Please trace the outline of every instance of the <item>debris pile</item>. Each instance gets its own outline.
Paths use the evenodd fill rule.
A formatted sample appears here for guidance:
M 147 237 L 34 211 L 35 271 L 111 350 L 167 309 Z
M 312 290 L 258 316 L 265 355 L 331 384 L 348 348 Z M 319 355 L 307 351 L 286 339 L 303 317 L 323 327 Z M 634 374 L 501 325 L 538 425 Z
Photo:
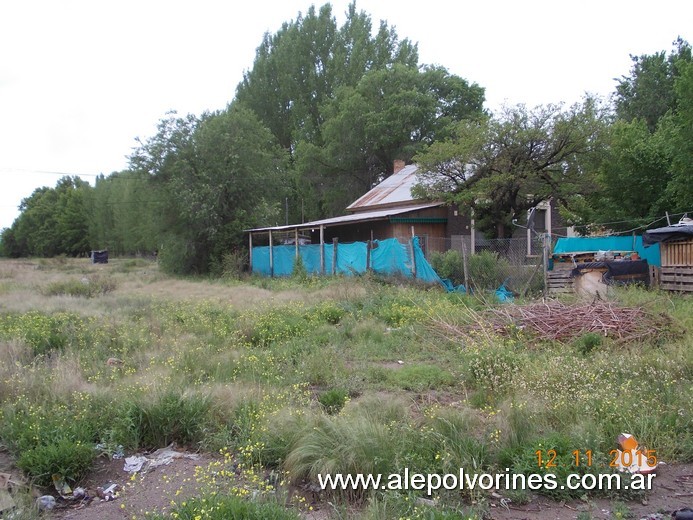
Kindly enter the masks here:
M 653 316 L 640 307 L 623 307 L 607 302 L 565 304 L 559 301 L 549 301 L 530 305 L 506 307 L 492 311 L 496 317 L 495 329 L 501 333 L 510 325 L 525 329 L 544 339 L 564 342 L 572 340 L 586 333 L 596 333 L 620 342 L 640 341 L 657 336 L 661 331 L 662 325 L 669 325 L 669 320 L 662 316 Z
M 509 305 L 480 312 L 467 308 L 454 320 L 443 317 L 435 317 L 427 332 L 451 341 L 459 340 L 469 336 L 482 334 L 490 339 L 494 336 L 507 336 L 522 331 L 543 340 L 568 343 L 587 333 L 593 333 L 610 338 L 618 343 L 638 342 L 657 338 L 663 334 L 670 334 L 673 330 L 672 320 L 664 315 L 654 315 L 639 307 L 623 307 L 610 302 L 579 303 L 569 304 L 553 300 L 525 305 Z

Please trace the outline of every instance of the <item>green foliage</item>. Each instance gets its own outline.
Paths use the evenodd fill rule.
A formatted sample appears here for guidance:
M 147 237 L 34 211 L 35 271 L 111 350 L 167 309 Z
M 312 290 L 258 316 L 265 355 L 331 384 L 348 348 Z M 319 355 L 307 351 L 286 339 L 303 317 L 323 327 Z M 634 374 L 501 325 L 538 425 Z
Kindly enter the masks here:
M 205 434 L 212 421 L 212 403 L 208 396 L 197 394 L 192 394 L 173 391 L 169 391 L 161 395 L 155 396 L 153 401 L 149 401 L 144 397 L 129 404 L 126 411 L 131 430 L 131 437 L 137 442 L 132 448 L 144 448 L 151 449 L 165 447 L 173 441 L 182 446 L 194 447 L 204 440 Z
M 161 266 L 165 271 L 182 274 L 207 273 L 213 267 L 220 264 L 230 248 L 242 246 L 243 229 L 272 222 L 284 187 L 282 177 L 285 167 L 285 154 L 276 144 L 272 135 L 259 122 L 253 113 L 235 104 L 223 111 L 198 117 L 177 118 L 173 115 L 160 123 L 158 134 L 150 139 L 137 150 L 131 159 L 133 169 L 149 173 L 163 203 L 162 216 L 157 222 L 161 239 L 160 258 Z
M 412 365 L 403 367 L 390 373 L 388 379 L 396 386 L 405 390 L 420 392 L 450 386 L 454 384 L 455 378 L 448 372 L 434 365 Z
M 59 180 L 55 188 L 42 187 L 35 190 L 30 197 L 23 199 L 20 205 L 20 215 L 8 230 L 3 231 L 2 239 L 4 255 L 11 257 L 33 256 L 50 257 L 62 254 L 76 256 L 84 254 L 89 250 L 88 215 L 85 199 L 91 188 L 87 182 L 75 177 L 66 176 Z
M 318 397 L 318 401 L 323 407 L 326 412 L 331 415 L 339 413 L 346 403 L 349 397 L 348 391 L 341 388 L 333 388 L 321 393 Z
M 590 353 L 602 345 L 604 339 L 602 335 L 595 333 L 586 333 L 581 336 L 577 338 L 573 343 L 575 347 L 581 354 L 586 355 Z
M 645 122 L 650 132 L 654 132 L 661 118 L 670 111 L 675 110 L 677 103 L 677 94 L 675 90 L 675 84 L 685 63 L 692 63 L 691 45 L 679 37 L 673 44 L 675 49 L 667 56 L 665 51 L 657 52 L 651 55 L 631 56 L 633 64 L 629 75 L 622 77 L 616 88 L 615 97 L 615 105 L 617 114 L 619 118 L 629 122 L 638 119 Z
M 501 256 L 497 253 L 490 251 L 482 251 L 468 257 L 468 265 L 470 282 L 475 288 L 493 290 L 497 289 L 505 280 L 511 271 L 511 267 L 509 261 Z
M 445 252 L 432 252 L 430 261 L 431 265 L 441 278 L 446 279 L 450 279 L 454 285 L 459 285 L 464 283 L 464 270 L 463 257 L 459 251 L 451 249 Z
M 34 355 L 40 355 L 63 350 L 78 337 L 84 338 L 85 326 L 85 320 L 76 315 L 68 313 L 57 313 L 49 315 L 37 312 L 30 312 L 25 314 L 0 316 L 0 335 L 5 337 L 21 339 L 32 347 Z
M 592 192 L 593 186 L 589 175 L 585 175 L 585 167 L 598 155 L 603 143 L 601 135 L 607 124 L 607 112 L 596 100 L 589 98 L 566 109 L 559 105 L 542 106 L 529 110 L 524 106 L 506 107 L 499 116 L 459 122 L 454 139 L 435 142 L 424 152 L 418 154 L 414 159 L 421 167 L 419 174 L 421 182 L 414 192 L 418 196 L 445 200 L 474 209 L 478 227 L 492 237 L 505 238 L 512 227 L 512 220 L 551 196 L 564 206 L 577 196 Z
M 393 160 L 398 159 L 410 161 L 414 154 L 435 140 L 443 140 L 451 135 L 453 123 L 462 119 L 481 116 L 484 90 L 476 84 L 469 85 L 464 79 L 450 74 L 441 67 L 418 68 L 397 64 L 391 68 L 368 71 L 355 86 L 346 86 L 336 90 L 334 97 L 325 108 L 325 122 L 322 127 L 323 143 L 303 141 L 296 149 L 297 171 L 310 185 L 312 192 L 322 204 L 322 212 L 338 212 L 369 189 L 377 181 L 393 172 Z M 325 175 L 337 180 L 341 189 L 326 188 L 323 184 Z
M 96 455 L 93 445 L 85 445 L 67 438 L 61 438 L 50 444 L 42 445 L 22 452 L 17 462 L 18 467 L 27 473 L 38 485 L 49 486 L 52 481 L 52 474 L 58 474 L 71 483 L 79 482 L 89 471 Z

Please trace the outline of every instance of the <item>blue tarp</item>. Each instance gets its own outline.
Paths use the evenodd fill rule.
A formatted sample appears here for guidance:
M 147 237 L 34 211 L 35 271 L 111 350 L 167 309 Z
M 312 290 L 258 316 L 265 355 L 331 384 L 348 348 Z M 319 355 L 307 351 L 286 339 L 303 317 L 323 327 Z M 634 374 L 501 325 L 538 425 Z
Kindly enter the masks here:
M 612 237 L 575 237 L 559 238 L 554 248 L 553 254 L 563 254 L 585 252 L 610 251 L 635 251 L 642 259 L 647 260 L 648 264 L 660 267 L 661 265 L 659 244 L 645 248 L 641 236 L 614 236 Z
M 380 274 L 413 277 L 413 266 L 410 245 L 401 243 L 397 238 L 374 241 L 371 253 L 371 270 Z M 367 260 L 367 242 L 356 242 L 347 244 L 337 244 L 336 274 L 352 275 L 365 273 Z M 273 276 L 287 276 L 293 273 L 296 254 L 296 245 L 273 246 Z M 415 258 L 416 278 L 425 282 L 436 283 L 446 286 L 427 260 L 419 244 L 418 237 L 414 237 L 412 244 Z M 320 245 L 299 245 L 299 254 L 306 272 L 310 274 L 320 274 Z M 270 277 L 269 246 L 253 247 L 252 262 L 252 272 Z M 326 274 L 332 274 L 333 254 L 333 244 L 324 244 L 324 261 Z

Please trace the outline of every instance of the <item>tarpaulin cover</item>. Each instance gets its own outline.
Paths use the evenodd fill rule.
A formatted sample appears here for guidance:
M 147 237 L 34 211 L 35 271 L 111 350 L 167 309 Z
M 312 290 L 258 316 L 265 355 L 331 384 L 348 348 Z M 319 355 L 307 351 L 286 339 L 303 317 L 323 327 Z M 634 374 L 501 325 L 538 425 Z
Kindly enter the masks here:
M 646 231 L 646 232 L 643 238 L 645 246 L 649 246 L 664 241 L 679 239 L 693 238 L 693 225 L 689 224 L 686 225 L 681 224 L 675 225 L 658 228 Z
M 399 275 L 413 278 L 413 266 L 416 265 L 416 278 L 429 283 L 439 283 L 446 286 L 428 262 L 419 244 L 418 237 L 414 237 L 412 244 L 402 243 L 397 238 L 374 241 L 371 251 L 370 268 L 377 273 L 387 275 Z M 363 242 L 337 244 L 337 255 L 335 265 L 336 274 L 352 275 L 365 273 L 367 260 L 367 243 Z M 296 255 L 296 245 L 279 245 L 272 248 L 274 276 L 287 276 L 293 273 Z M 306 272 L 310 274 L 321 274 L 320 244 L 298 245 L 299 254 Z M 270 277 L 270 257 L 269 246 L 252 247 L 252 272 Z M 332 274 L 334 244 L 323 244 L 325 274 Z M 415 262 L 411 260 L 411 249 L 413 249 Z
M 640 235 L 635 237 L 629 236 L 614 236 L 612 237 L 575 237 L 559 238 L 554 248 L 553 254 L 564 254 L 586 252 L 611 251 L 635 251 L 643 259 L 648 261 L 648 265 L 661 266 L 659 245 L 645 248 L 643 244 L 643 239 Z
M 633 283 L 640 282 L 649 285 L 649 277 L 648 262 L 644 260 L 631 261 L 625 260 L 623 261 L 610 261 L 581 263 L 576 268 L 571 271 L 571 276 L 577 276 L 581 275 L 583 270 L 598 269 L 607 268 L 602 278 L 606 284 L 612 284 L 618 281 L 625 283 Z M 619 281 L 618 277 L 622 278 Z

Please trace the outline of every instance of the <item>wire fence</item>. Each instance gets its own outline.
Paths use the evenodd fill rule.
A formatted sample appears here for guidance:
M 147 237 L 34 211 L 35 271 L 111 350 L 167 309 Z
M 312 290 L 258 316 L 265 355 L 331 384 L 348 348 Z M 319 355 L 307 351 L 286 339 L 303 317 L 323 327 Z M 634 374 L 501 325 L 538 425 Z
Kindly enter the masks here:
M 462 284 L 476 290 L 489 290 L 496 289 L 502 285 L 516 294 L 538 293 L 545 289 L 544 248 L 544 238 L 540 234 L 529 238 L 487 239 L 477 237 L 473 242 L 470 235 L 460 235 L 448 238 L 421 236 L 420 241 L 426 257 L 436 271 L 444 278 L 449 278 L 456 284 Z

